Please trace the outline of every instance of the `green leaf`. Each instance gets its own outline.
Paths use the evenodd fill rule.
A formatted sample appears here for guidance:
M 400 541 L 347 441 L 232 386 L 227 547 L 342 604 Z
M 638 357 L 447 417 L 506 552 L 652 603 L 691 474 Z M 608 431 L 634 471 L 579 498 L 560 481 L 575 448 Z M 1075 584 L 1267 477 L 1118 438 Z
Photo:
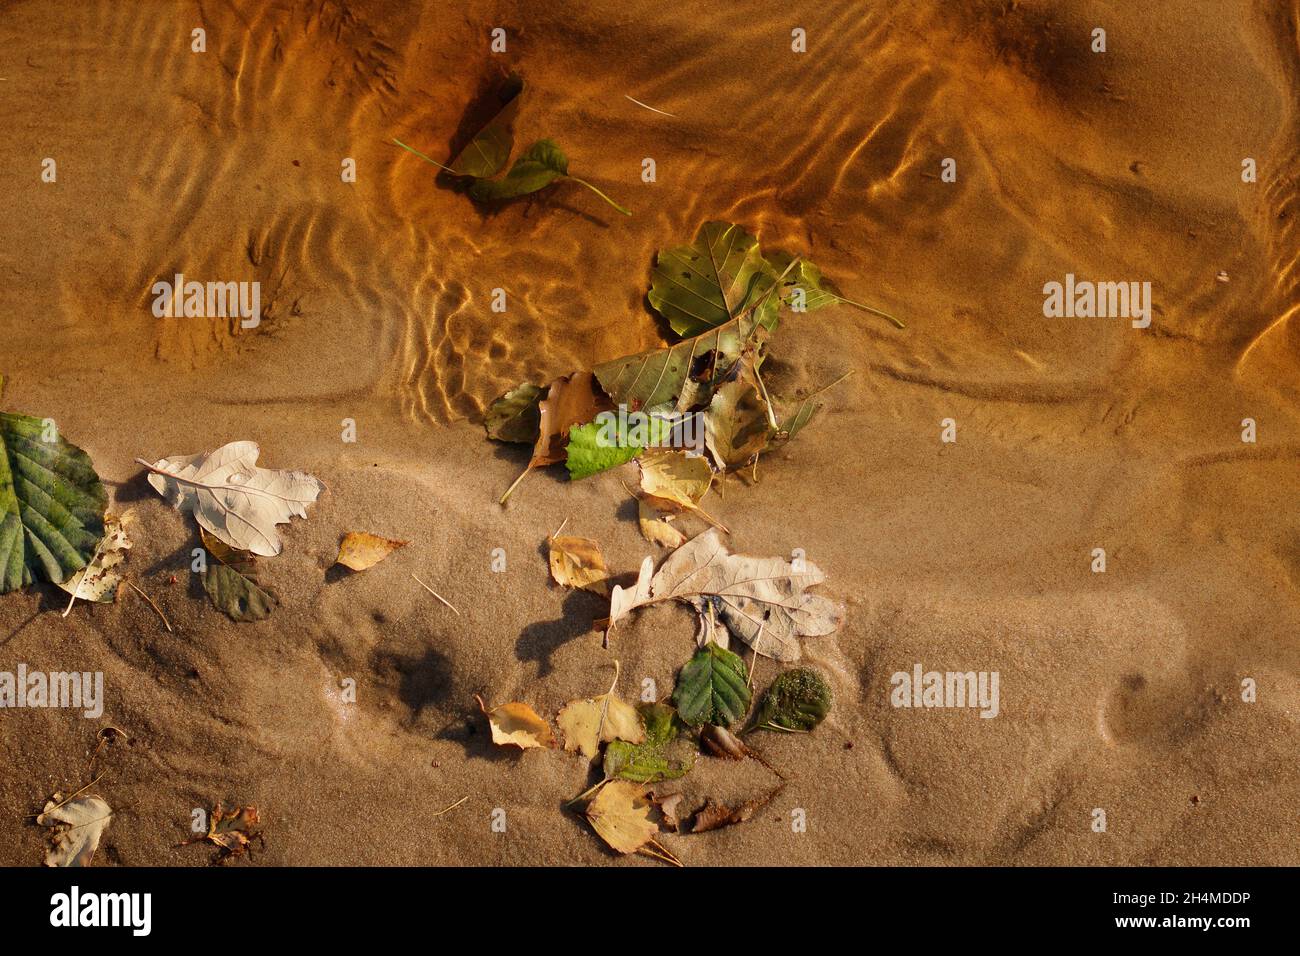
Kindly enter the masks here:
M 648 299 L 653 308 L 669 322 L 674 331 L 683 337 L 694 336 L 725 324 L 761 299 L 776 280 L 777 274 L 760 253 L 757 239 L 738 225 L 714 221 L 702 226 L 693 244 L 660 251 L 657 255 Z M 775 329 L 779 304 L 776 296 L 770 296 L 757 309 L 758 322 L 770 329 Z
M 496 176 L 505 166 L 513 146 L 513 124 L 521 102 L 524 83 L 520 77 L 511 74 L 504 82 L 497 94 L 502 107 L 478 132 L 459 154 L 450 161 L 446 168 L 453 174 L 478 178 L 484 178 Z
M 569 441 L 566 447 L 566 464 L 571 480 L 579 480 L 623 464 L 638 456 L 648 447 L 662 443 L 671 431 L 672 425 L 665 420 L 649 414 L 637 417 L 640 425 L 629 422 L 627 428 L 613 412 L 602 412 L 593 422 L 571 426 Z
M 200 528 L 201 541 L 208 553 L 217 563 L 210 563 L 202 575 L 202 582 L 214 606 L 237 622 L 248 622 L 266 619 L 278 605 L 278 599 L 272 590 L 260 586 L 257 558 L 249 552 L 232 548 Z
M 772 255 L 773 268 L 779 273 L 786 273 L 781 283 L 781 304 L 797 312 L 811 312 L 838 302 L 848 304 L 867 312 L 885 318 L 901 330 L 904 324 L 892 315 L 842 296 L 834 285 L 824 277 L 817 266 L 805 259 L 800 259 L 790 271 L 785 270 L 794 258 L 787 253 L 775 251 Z
M 726 381 L 758 324 L 750 314 L 743 314 L 730 322 L 667 348 L 647 351 L 598 364 L 593 370 L 601 386 L 615 403 L 637 409 L 668 405 L 683 411 L 698 403 L 707 404 L 717 386 Z
M 750 706 L 751 696 L 747 683 L 747 673 L 743 660 L 733 653 L 710 642 L 697 651 L 693 658 L 680 671 L 673 697 L 681 719 L 692 726 L 710 723 L 728 727 L 741 718 Z
M 827 716 L 832 706 L 832 690 L 821 674 L 809 669 L 799 668 L 786 671 L 777 677 L 766 693 L 754 718 L 753 727 L 757 729 L 804 732 L 811 730 Z
M 695 746 L 688 740 L 678 740 L 679 730 L 683 726 L 672 707 L 658 703 L 640 704 L 638 708 L 645 726 L 646 735 L 643 743 L 635 744 L 620 740 L 611 741 L 606 748 L 603 767 L 606 779 L 618 778 L 644 783 L 656 782 L 682 777 L 694 766 Z
M 538 440 L 540 425 L 539 403 L 546 396 L 546 389 L 530 383 L 524 383 L 507 392 L 495 400 L 489 407 L 484 422 L 488 437 L 499 441 L 533 444 Z
M 469 193 L 472 198 L 481 202 L 506 200 L 530 194 L 546 187 L 559 178 L 566 177 L 568 170 L 568 159 L 558 145 L 549 139 L 543 139 L 529 147 L 515 162 L 506 176 L 499 180 L 479 179 L 470 186 Z
M 13 413 L 0 413 L 0 594 L 12 591 L 40 577 L 58 585 L 88 565 L 104 532 L 103 518 L 108 498 L 86 452 L 67 442 L 44 420 Z

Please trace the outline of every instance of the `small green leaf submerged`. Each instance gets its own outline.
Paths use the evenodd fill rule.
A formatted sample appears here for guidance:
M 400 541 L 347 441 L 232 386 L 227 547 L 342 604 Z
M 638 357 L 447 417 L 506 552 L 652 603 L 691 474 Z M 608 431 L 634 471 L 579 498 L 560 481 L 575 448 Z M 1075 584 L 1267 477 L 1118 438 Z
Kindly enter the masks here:
M 766 729 L 775 731 L 802 732 L 810 731 L 826 717 L 831 708 L 833 696 L 830 686 L 818 672 L 804 667 L 782 672 L 773 682 L 766 693 L 755 716 L 751 729 Z

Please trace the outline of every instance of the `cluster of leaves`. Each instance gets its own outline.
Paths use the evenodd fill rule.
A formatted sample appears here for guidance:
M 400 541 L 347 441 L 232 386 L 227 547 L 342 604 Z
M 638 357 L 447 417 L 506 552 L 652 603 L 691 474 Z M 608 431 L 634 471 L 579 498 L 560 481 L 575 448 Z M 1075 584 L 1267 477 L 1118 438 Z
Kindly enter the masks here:
M 764 256 L 755 237 L 734 223 L 706 222 L 693 243 L 658 252 L 647 299 L 680 339 L 676 344 L 601 363 L 592 370 L 559 377 L 546 386 L 526 382 L 501 395 L 489 408 L 484 421 L 489 438 L 535 446 L 527 470 L 563 461 L 573 481 L 658 452 L 664 445 L 682 445 L 688 435 L 704 435 L 690 450 L 708 469 L 709 479 L 745 468 L 772 445 L 788 441 L 812 420 L 820 394 L 843 377 L 797 402 L 777 402 L 771 398 L 761 373 L 768 337 L 777 327 L 781 310 L 813 311 L 839 301 L 882 315 L 886 314 L 842 297 L 812 263 L 781 253 Z M 625 425 L 626 416 L 601 416 L 619 407 L 645 416 L 637 425 Z
M 563 737 L 563 750 L 580 752 L 588 760 L 598 760 L 602 779 L 570 803 L 585 802 L 584 815 L 600 838 L 619 854 L 643 853 L 681 866 L 679 859 L 658 841 L 663 823 L 673 833 L 699 833 L 746 821 L 784 787 L 784 776 L 728 728 L 743 722 L 753 703 L 746 666 L 738 656 L 710 641 L 681 668 L 671 701 L 632 705 L 617 696 L 618 662 L 613 683 L 605 694 L 568 702 L 555 718 Z M 755 759 L 781 779 L 778 787 L 732 807 L 709 798 L 694 811 L 684 812 L 681 790 L 660 786 L 690 774 L 700 753 L 727 760 Z M 743 733 L 758 730 L 809 732 L 829 713 L 832 697 L 829 685 L 816 670 L 798 669 L 784 672 L 773 682 Z M 549 722 L 526 703 L 516 701 L 490 708 L 477 697 L 495 744 L 525 749 L 557 747 L 557 738 Z
M 504 175 L 497 178 L 506 166 L 514 147 L 514 124 L 523 98 L 524 84 L 521 77 L 509 76 L 497 92 L 499 110 L 447 164 L 440 163 L 418 150 L 394 138 L 394 143 L 457 179 L 475 202 L 487 203 L 506 201 L 535 193 L 559 181 L 570 181 L 587 188 L 622 214 L 630 216 L 631 212 L 616 202 L 591 183 L 569 173 L 568 157 L 552 139 L 542 139 L 527 147 Z
M 52 420 L 0 411 L 0 595 L 42 579 L 56 584 L 71 596 L 65 616 L 77 600 L 113 603 L 124 580 L 122 565 L 133 543 L 128 530 L 134 515 L 107 513 L 107 494 L 86 452 L 62 438 Z M 236 441 L 206 453 L 137 461 L 149 470 L 149 484 L 177 510 L 194 514 L 206 557 L 198 569 L 212 604 L 235 621 L 258 621 L 270 615 L 279 602 L 276 593 L 262 582 L 259 559 L 280 554 L 283 546 L 275 526 L 305 514 L 325 486 L 317 478 L 300 472 L 258 468 L 259 446 L 252 441 Z M 341 544 L 337 563 L 356 571 L 365 570 L 407 543 L 350 531 Z

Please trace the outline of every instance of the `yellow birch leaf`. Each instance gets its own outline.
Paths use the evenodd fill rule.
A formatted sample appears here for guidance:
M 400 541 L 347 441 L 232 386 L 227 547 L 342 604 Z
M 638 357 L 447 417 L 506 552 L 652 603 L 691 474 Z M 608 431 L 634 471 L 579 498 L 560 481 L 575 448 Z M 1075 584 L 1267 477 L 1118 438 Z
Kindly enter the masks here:
M 549 724 L 528 705 L 520 702 L 512 702 L 488 709 L 480 696 L 474 695 L 481 710 L 488 717 L 493 743 L 503 746 L 515 746 L 521 749 L 537 747 L 547 748 L 555 746 L 555 739 Z
M 658 825 L 650 819 L 652 804 L 645 796 L 645 786 L 626 781 L 615 780 L 604 785 L 586 809 L 586 816 L 598 835 L 613 849 L 622 854 L 635 853 L 652 840 L 658 832 Z
M 549 563 L 551 574 L 555 581 L 564 587 L 577 587 L 604 595 L 608 593 L 608 570 L 598 543 L 588 538 L 567 535 L 550 538 Z
M 685 543 L 687 539 L 683 533 L 671 525 L 668 520 L 662 517 L 644 500 L 638 500 L 638 513 L 640 530 L 646 540 L 670 549 L 674 549 Z
M 615 678 L 609 692 L 598 697 L 571 701 L 560 711 L 556 721 L 565 735 L 564 749 L 568 751 L 579 750 L 589 759 L 595 757 L 599 750 L 600 743 L 618 739 L 633 743 L 644 742 L 645 730 L 641 716 L 634 707 L 614 695 L 618 679 L 619 662 L 615 661 Z
M 364 571 L 374 566 L 394 551 L 407 545 L 408 542 L 389 539 L 365 532 L 348 532 L 343 539 L 336 562 L 354 571 Z

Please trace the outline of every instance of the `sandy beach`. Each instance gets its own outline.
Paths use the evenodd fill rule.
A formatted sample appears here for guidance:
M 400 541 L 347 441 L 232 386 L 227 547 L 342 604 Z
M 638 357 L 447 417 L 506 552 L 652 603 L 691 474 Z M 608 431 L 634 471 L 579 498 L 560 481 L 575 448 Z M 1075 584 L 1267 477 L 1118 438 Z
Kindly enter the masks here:
M 905 330 L 845 305 L 783 318 L 763 370 L 775 391 L 800 395 L 849 373 L 804 432 L 706 500 L 738 553 L 809 557 L 828 575 L 819 589 L 846 609 L 838 632 L 805 641 L 802 663 L 827 675 L 836 704 L 813 734 L 758 734 L 750 742 L 789 778 L 781 794 L 744 825 L 659 840 L 687 865 L 1300 864 L 1300 473 L 1300 3 L 1211 0 L 712 3 L 689 12 L 648 2 L 165 0 L 3 0 L 0 4 L 0 272 L 0 409 L 46 418 L 92 458 L 112 504 L 136 518 L 126 576 L 155 600 L 173 631 L 134 590 L 92 606 L 44 582 L 0 597 L 0 670 L 103 672 L 102 716 L 48 708 L 0 712 L 0 865 L 40 866 L 45 832 L 30 819 L 50 796 L 89 784 L 115 810 L 94 865 L 208 865 L 211 853 L 185 841 L 195 807 L 255 804 L 266 836 L 255 865 L 664 865 L 611 852 L 565 803 L 598 779 L 578 753 L 494 747 L 476 702 L 526 701 L 551 722 L 565 702 L 606 690 L 618 659 L 629 700 L 651 679 L 663 697 L 695 648 L 693 611 L 671 603 L 640 610 L 601 643 L 609 600 L 551 582 L 545 541 L 556 528 L 595 539 L 619 575 L 667 553 L 639 534 L 631 465 L 573 483 L 558 465 L 531 475 L 499 506 L 530 452 L 485 438 L 482 417 L 497 395 L 673 340 L 645 300 L 656 251 L 689 242 L 706 220 L 737 222 L 771 246 L 802 251 L 849 296 L 898 316 Z M 281 602 L 268 620 L 238 624 L 215 610 L 190 566 L 197 528 L 153 491 L 136 459 L 195 454 L 240 439 L 259 443 L 262 467 L 305 470 L 327 487 L 263 567 Z M 492 209 L 474 203 L 392 138 L 443 161 L 464 138 L 467 107 L 508 70 L 526 79 L 515 148 L 548 136 L 564 146 L 572 170 L 632 210 L 626 218 L 571 181 Z M 175 276 L 261 283 L 261 322 L 154 317 L 152 284 Z M 891 679 L 921 669 L 999 674 L 999 711 L 894 706 Z M 1150 284 L 1150 318 L 1045 316 L 1044 285 L 1067 278 Z M 758 765 L 702 757 L 683 783 L 690 796 L 741 800 L 771 779 Z M 345 532 L 366 531 L 411 543 L 363 574 L 330 570 Z M 759 657 L 752 683 L 765 688 L 783 667 Z M 122 732 L 91 760 L 102 727 Z

